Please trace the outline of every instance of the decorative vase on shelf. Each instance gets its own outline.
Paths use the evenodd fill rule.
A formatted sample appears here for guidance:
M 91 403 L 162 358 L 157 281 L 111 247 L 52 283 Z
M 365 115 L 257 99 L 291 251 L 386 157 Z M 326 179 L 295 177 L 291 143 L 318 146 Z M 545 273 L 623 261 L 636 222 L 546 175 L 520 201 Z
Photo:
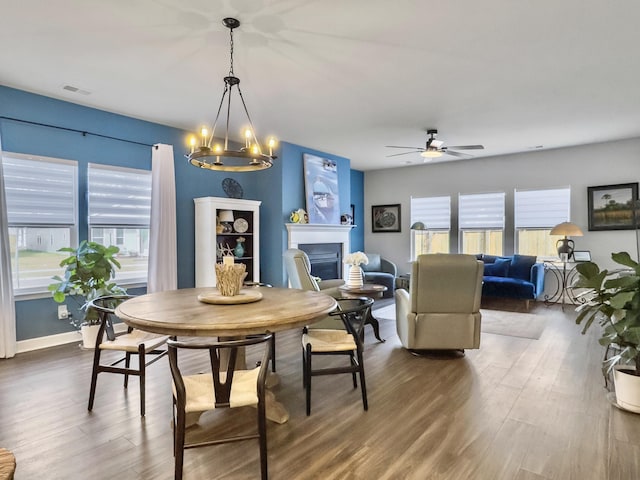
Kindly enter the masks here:
M 245 252 L 244 244 L 243 244 L 245 240 L 242 236 L 236 240 L 237 243 L 234 249 L 234 253 L 235 257 L 243 257 Z
M 363 285 L 363 273 L 362 268 L 358 265 L 351 265 L 348 278 L 346 284 L 350 288 L 361 288 Z

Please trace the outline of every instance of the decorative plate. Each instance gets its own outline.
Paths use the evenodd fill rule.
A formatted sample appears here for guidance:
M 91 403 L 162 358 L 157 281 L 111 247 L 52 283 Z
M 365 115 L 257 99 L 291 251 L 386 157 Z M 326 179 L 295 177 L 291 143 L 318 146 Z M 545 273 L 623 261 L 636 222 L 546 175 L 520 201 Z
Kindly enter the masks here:
M 235 232 L 239 233 L 243 233 L 247 232 L 248 228 L 248 221 L 243 218 L 239 218 L 234 221 L 233 226 Z
M 227 196 L 231 198 L 237 198 L 239 199 L 243 197 L 243 190 L 240 184 L 235 180 L 231 178 L 225 178 L 222 182 L 222 187 Z

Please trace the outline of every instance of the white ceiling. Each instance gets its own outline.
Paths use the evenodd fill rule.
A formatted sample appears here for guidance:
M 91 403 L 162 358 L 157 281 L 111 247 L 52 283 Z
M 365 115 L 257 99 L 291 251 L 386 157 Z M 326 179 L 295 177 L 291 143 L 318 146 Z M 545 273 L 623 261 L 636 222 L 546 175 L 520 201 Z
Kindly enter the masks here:
M 437 128 L 445 145 L 485 144 L 475 157 L 527 151 L 541 145 L 544 149 L 640 136 L 640 2 L 634 0 L 597 1 L 593 0 L 188 0 L 0 0 L 0 84 L 142 119 L 191 130 L 213 121 L 228 70 L 229 33 L 220 20 L 231 15 L 243 23 L 235 33 L 235 70 L 259 138 L 273 134 L 279 139 L 352 159 L 352 169 L 369 170 L 423 162 L 417 154 L 386 158 L 397 151 L 384 145 L 424 146 L 427 128 Z M 64 85 L 74 86 L 91 94 L 66 92 Z M 445 155 L 440 161 L 455 160 Z

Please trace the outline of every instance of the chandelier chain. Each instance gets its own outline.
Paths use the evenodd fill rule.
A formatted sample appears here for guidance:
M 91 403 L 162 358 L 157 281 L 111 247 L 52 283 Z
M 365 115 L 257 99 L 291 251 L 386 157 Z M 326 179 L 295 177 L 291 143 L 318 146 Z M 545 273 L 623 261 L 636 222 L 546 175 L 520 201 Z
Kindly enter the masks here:
M 231 28 L 230 31 L 230 65 L 229 76 L 233 77 L 234 75 L 233 63 L 234 43 L 233 32 L 233 28 Z

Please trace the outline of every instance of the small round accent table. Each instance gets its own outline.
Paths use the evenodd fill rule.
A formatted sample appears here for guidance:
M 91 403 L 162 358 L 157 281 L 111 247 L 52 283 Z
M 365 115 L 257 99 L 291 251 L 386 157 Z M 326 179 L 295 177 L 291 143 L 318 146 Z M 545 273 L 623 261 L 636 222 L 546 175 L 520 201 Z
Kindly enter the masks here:
M 387 286 L 376 284 L 365 284 L 360 287 L 349 287 L 346 285 L 339 287 L 339 289 L 345 297 L 356 297 L 363 296 L 374 299 L 378 299 L 382 297 L 383 293 L 387 290 Z M 370 309 L 364 324 L 370 324 L 374 331 L 374 335 L 377 340 L 384 343 L 386 341 L 380 337 L 379 330 L 379 322 L 372 314 Z

